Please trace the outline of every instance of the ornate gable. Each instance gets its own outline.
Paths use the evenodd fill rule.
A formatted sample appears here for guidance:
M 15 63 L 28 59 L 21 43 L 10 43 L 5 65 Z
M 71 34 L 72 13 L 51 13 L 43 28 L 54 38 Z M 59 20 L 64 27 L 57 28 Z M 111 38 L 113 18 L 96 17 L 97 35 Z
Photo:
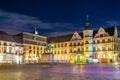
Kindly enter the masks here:
M 109 36 L 110 35 L 106 32 L 105 31 L 102 27 L 98 30 L 98 31 L 96 35 L 95 34 L 95 38 L 100 38 Z
M 79 36 L 78 32 L 75 32 L 72 37 L 71 40 L 73 41 L 74 40 L 78 40 L 82 39 L 80 35 Z

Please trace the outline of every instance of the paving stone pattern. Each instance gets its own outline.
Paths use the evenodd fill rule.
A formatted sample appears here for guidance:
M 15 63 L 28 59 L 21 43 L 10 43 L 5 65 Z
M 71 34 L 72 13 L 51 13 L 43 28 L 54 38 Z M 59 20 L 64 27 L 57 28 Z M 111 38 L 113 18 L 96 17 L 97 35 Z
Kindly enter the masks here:
M 40 64 L 30 64 L 28 65 L 0 65 L 0 80 L 120 80 L 120 65 L 108 64 L 96 64 L 82 65 L 78 65 L 62 64 L 58 64 L 52 65 L 46 64 L 42 65 Z

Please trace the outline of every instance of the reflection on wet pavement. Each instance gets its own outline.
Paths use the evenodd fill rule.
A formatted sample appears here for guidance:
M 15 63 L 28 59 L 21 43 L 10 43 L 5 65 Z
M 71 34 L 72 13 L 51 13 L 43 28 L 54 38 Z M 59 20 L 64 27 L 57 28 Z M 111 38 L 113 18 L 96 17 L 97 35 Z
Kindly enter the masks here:
M 120 80 L 120 67 L 119 65 L 107 64 L 98 64 L 82 65 L 75 65 L 65 64 L 49 65 L 43 65 L 37 64 L 39 65 L 0 65 L 0 80 Z

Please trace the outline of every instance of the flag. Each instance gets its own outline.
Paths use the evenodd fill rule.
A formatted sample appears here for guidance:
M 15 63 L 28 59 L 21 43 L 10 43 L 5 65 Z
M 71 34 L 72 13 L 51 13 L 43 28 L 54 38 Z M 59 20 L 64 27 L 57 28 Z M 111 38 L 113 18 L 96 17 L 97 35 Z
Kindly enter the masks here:
M 35 26 L 35 33 L 37 36 L 38 32 L 36 28 Z

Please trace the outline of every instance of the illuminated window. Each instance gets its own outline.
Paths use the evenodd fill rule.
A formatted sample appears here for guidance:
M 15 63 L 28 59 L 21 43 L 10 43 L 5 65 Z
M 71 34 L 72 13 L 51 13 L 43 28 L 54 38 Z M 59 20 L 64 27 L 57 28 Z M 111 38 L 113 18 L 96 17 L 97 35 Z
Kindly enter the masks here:
M 80 46 L 80 42 L 78 42 L 78 46 Z
M 29 49 L 31 49 L 31 46 L 29 46 Z
M 72 49 L 70 49 L 70 53 L 72 53 Z
M 100 58 L 100 55 L 98 53 L 98 58 Z
M 104 35 L 102 34 L 100 34 L 100 38 L 104 37 Z
M 4 53 L 6 53 L 6 47 L 4 47 Z
M 54 46 L 56 49 L 56 44 Z
M 72 44 L 71 42 L 69 46 L 72 46 Z
M 65 47 L 67 47 L 67 43 L 65 43 Z
M 60 44 L 58 44 L 58 47 L 60 47 Z
M 66 54 L 67 53 L 66 49 L 64 53 Z
M 12 47 L 9 47 L 9 53 L 12 53 Z
M 111 42 L 111 39 L 108 39 L 108 42 Z
M 82 51 L 84 51 L 84 48 L 82 48 Z
M 93 47 L 93 52 L 95 52 L 96 51 L 96 47 L 94 45 Z
M 102 42 L 105 43 L 105 39 L 103 39 Z
M 95 40 L 93 40 L 93 43 L 95 43 Z
M 63 53 L 63 51 L 60 52 Z
M 78 52 L 80 52 L 80 48 L 78 48 Z
M 98 43 L 101 41 L 97 40 L 97 44 Z
M 107 55 L 109 56 L 107 57 L 112 58 L 112 55 L 110 54 Z
M 99 51 L 100 49 L 99 45 L 97 50 Z
M 105 50 L 105 46 L 102 46 L 102 50 Z
M 76 43 L 74 43 L 74 46 L 76 46 Z
M 84 43 L 88 44 L 90 42 L 87 41 Z
M 104 59 L 106 57 L 104 53 L 103 56 Z
M 111 46 L 109 44 L 108 49 L 109 50 L 111 50 Z
M 7 43 L 4 43 L 4 46 L 7 46 Z
M 60 53 L 59 49 L 58 51 L 58 55 Z
M 63 44 L 61 44 L 61 47 L 63 47 Z
M 89 48 L 89 47 L 87 45 L 86 50 L 87 52 Z
M 55 49 L 54 54 L 56 54 L 56 50 Z

